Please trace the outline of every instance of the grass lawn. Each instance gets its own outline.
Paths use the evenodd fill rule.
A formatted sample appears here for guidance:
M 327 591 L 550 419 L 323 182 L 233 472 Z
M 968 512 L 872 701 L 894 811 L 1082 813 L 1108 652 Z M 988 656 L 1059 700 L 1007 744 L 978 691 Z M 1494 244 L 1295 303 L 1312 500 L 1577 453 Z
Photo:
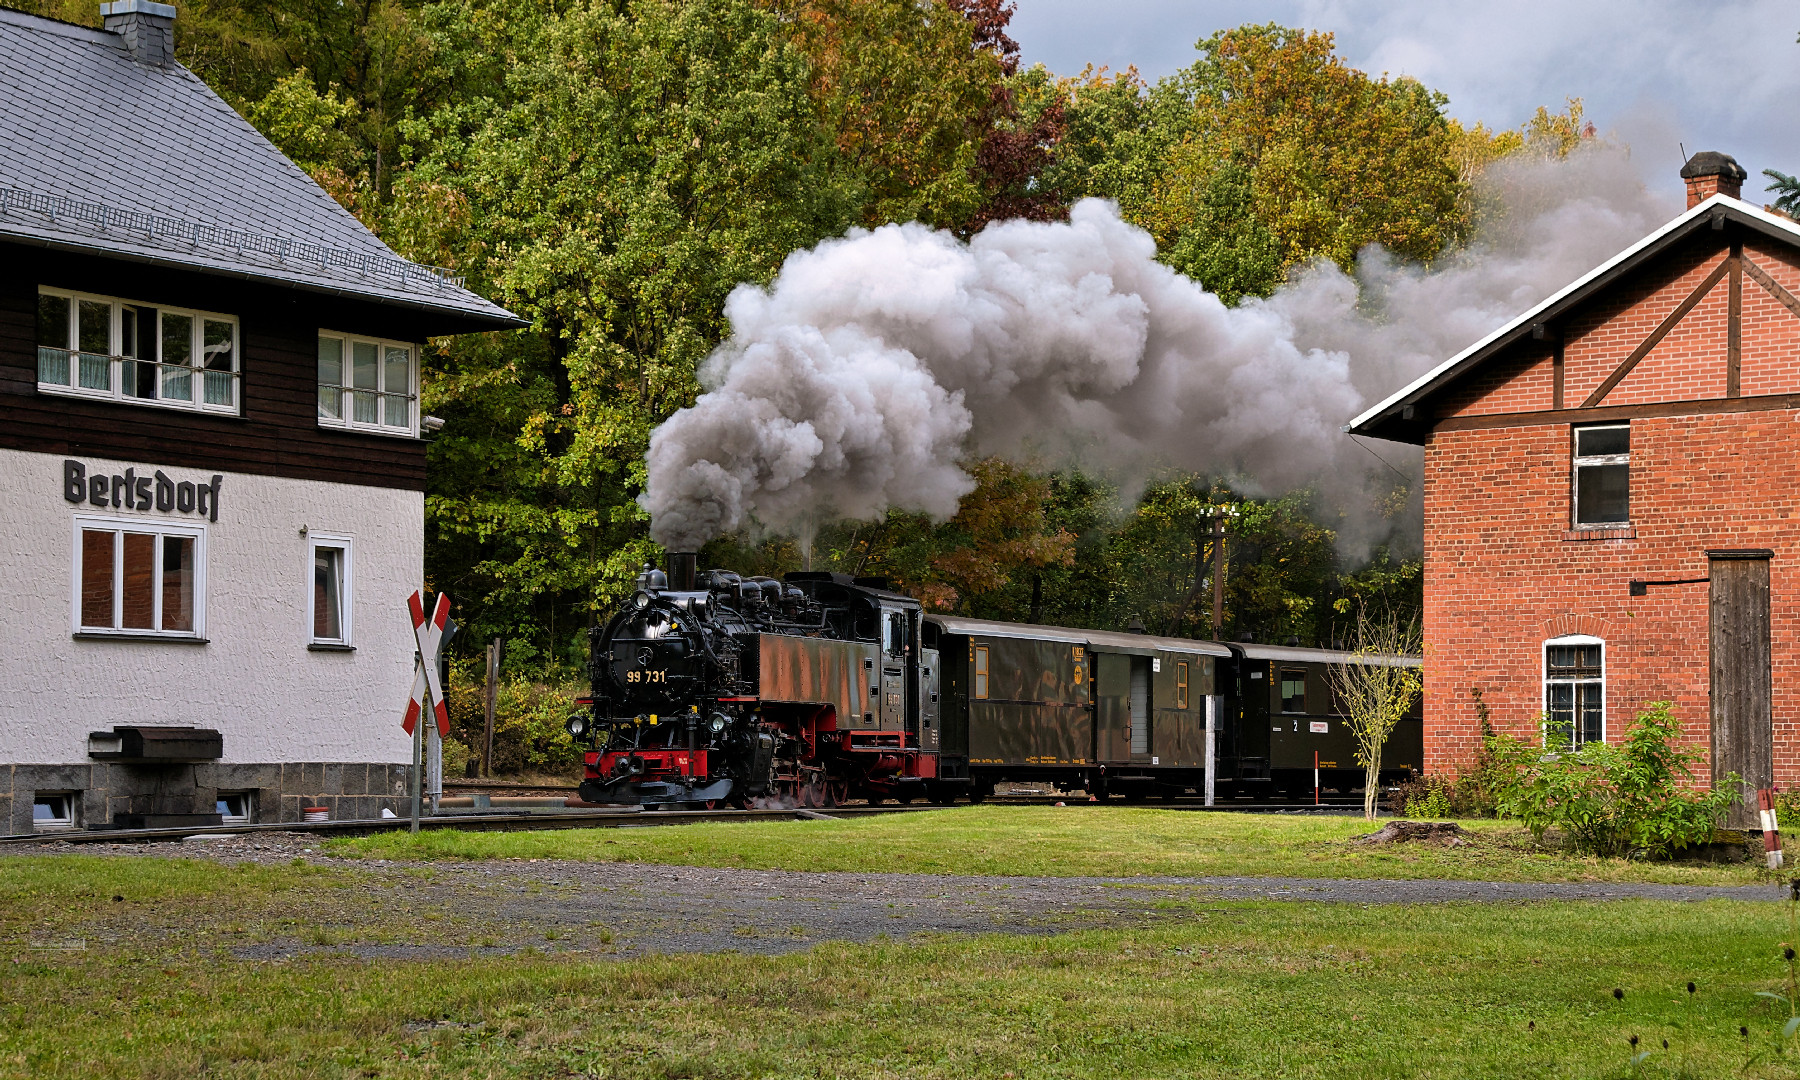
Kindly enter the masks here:
M 676 827 L 489 833 L 436 830 L 413 835 L 399 832 L 329 842 L 333 854 L 392 859 L 550 858 L 772 869 L 1050 876 L 1223 875 L 1605 882 L 1639 881 L 1690 884 L 1746 884 L 1766 879 L 1756 863 L 1650 863 L 1573 857 L 1534 849 L 1530 834 L 1516 825 L 1492 821 L 1462 822 L 1481 839 L 1470 847 L 1447 849 L 1415 844 L 1370 848 L 1349 844 L 1350 838 L 1373 830 L 1359 818 L 1206 813 L 1158 809 L 1078 806 L 984 806 L 838 820 L 701 823 Z
M 369 938 L 436 932 L 367 893 L 362 872 L 284 866 L 246 870 L 150 859 L 40 856 L 0 859 L 0 1077 L 235 1077 L 989 1078 L 1088 1077 L 1699 1077 L 1800 1075 L 1800 1048 L 1779 1036 L 1789 1008 L 1756 992 L 1785 989 L 1779 949 L 1791 926 L 1785 904 L 1640 902 L 1370 907 L 1305 903 L 1180 904 L 1153 927 L 1028 937 L 941 938 L 860 946 L 828 944 L 780 957 L 731 954 L 610 961 L 577 953 L 426 962 L 307 957 L 276 962 L 237 959 L 232 942 L 274 934 L 306 941 L 322 911 L 335 921 L 361 904 Z M 1628 1037 L 1655 1052 L 1634 1070 Z

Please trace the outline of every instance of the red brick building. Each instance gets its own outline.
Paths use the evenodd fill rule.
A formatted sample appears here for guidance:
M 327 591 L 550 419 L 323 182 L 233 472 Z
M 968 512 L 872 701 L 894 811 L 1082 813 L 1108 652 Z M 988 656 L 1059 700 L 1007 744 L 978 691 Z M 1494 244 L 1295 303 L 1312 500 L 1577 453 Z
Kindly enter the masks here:
M 1714 776 L 1734 770 L 1756 786 L 1800 783 L 1800 701 L 1775 689 L 1800 685 L 1800 273 L 1800 225 L 1739 200 L 1744 170 L 1728 156 L 1704 152 L 1684 166 L 1690 208 L 1676 219 L 1355 420 L 1353 433 L 1424 445 L 1425 571 L 1425 760 L 1429 772 L 1453 773 L 1473 756 L 1480 735 L 1473 690 L 1479 687 L 1496 727 L 1565 744 L 1618 737 L 1645 702 L 1670 700 L 1690 739 L 1709 748 Z

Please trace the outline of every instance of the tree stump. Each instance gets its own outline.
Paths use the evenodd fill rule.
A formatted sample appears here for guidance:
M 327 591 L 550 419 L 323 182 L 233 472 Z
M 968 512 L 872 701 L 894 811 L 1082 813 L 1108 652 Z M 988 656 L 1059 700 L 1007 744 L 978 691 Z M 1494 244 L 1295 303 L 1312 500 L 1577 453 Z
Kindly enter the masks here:
M 1431 843 L 1446 847 L 1455 847 L 1471 845 L 1473 839 L 1470 833 L 1453 823 L 1404 820 L 1393 820 L 1376 832 L 1353 838 L 1353 843 L 1368 845 L 1379 845 L 1414 842 Z

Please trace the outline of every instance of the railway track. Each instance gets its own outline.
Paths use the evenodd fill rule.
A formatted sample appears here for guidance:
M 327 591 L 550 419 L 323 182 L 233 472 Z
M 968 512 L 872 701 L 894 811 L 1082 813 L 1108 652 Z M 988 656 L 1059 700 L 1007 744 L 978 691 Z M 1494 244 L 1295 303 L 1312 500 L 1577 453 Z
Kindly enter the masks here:
M 420 818 L 420 830 L 519 831 L 588 828 L 627 828 L 667 826 L 712 821 L 839 819 L 950 809 L 926 803 L 847 805 L 820 810 L 786 809 L 647 811 L 631 809 L 607 810 L 502 810 L 485 813 L 458 812 Z M 0 850 L 58 843 L 82 844 L 163 841 L 194 836 L 253 835 L 260 832 L 296 832 L 327 836 L 351 836 L 408 829 L 409 817 L 310 822 L 282 822 L 183 828 L 68 830 L 0 838 Z M 1073 809 L 1136 805 L 1169 810 L 1215 813 L 1344 814 L 1361 812 L 1361 800 L 1331 801 L 1319 804 L 1229 802 L 1208 807 L 1199 799 L 1160 800 L 1146 804 L 1089 803 L 1080 797 L 1014 795 L 990 797 L 985 805 L 1054 805 L 1060 802 Z M 466 792 L 477 785 L 457 785 Z
M 420 830 L 454 829 L 466 831 L 520 831 L 557 829 L 650 827 L 713 821 L 836 819 L 940 809 L 929 805 L 840 806 L 826 810 L 784 809 L 658 811 L 621 810 L 517 811 L 480 814 L 460 813 L 421 817 Z M 282 822 L 200 827 L 100 830 L 66 830 L 0 838 L 0 849 L 56 843 L 88 844 L 180 839 L 191 836 L 252 835 L 261 832 L 288 832 L 349 836 L 409 829 L 409 817 L 310 822 Z

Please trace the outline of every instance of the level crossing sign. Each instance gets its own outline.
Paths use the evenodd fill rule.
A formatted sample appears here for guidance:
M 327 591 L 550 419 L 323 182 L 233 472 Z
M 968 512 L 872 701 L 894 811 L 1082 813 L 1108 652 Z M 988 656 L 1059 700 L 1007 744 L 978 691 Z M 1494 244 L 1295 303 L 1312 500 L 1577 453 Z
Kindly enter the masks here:
M 450 598 L 444 593 L 439 593 L 430 619 L 426 617 L 420 592 L 415 591 L 408 600 L 417 648 L 417 660 L 411 694 L 401 726 L 408 735 L 412 734 L 422 711 L 429 705 L 435 715 L 439 737 L 447 737 L 450 729 L 447 706 L 439 673 L 441 651 L 455 632 L 455 624 L 449 620 Z

